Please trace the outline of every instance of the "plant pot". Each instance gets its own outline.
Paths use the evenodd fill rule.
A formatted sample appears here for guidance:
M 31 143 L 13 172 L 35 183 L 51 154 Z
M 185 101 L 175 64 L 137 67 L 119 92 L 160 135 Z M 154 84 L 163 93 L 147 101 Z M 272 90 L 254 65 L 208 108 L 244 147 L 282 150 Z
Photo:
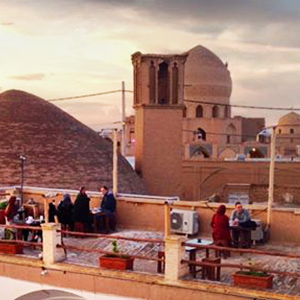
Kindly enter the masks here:
M 14 243 L 6 242 L 1 242 L 0 245 L 0 251 L 1 253 L 10 254 L 22 254 L 23 252 L 23 245 Z
M 250 275 L 242 274 L 238 272 L 233 275 L 234 283 L 236 285 L 244 287 L 261 288 L 269 288 L 271 289 L 273 285 L 273 275 L 268 274 L 264 276 Z
M 100 267 L 109 269 L 120 270 L 133 270 L 133 266 L 134 258 L 128 257 L 114 256 L 110 256 L 102 255 L 104 256 L 100 256 L 99 259 Z

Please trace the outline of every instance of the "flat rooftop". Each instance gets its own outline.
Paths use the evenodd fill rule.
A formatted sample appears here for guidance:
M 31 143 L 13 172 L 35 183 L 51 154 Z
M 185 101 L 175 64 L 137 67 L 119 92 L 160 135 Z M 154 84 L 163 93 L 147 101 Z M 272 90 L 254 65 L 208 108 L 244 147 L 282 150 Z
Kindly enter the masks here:
M 222 259 L 221 263 L 232 264 L 243 264 L 247 265 L 251 264 L 263 269 L 270 269 L 285 272 L 299 272 L 300 277 L 300 260 L 295 258 L 290 258 L 277 256 L 261 255 L 246 253 L 241 254 L 235 252 L 231 252 L 231 256 L 226 259 Z M 119 249 L 122 254 L 138 255 L 156 258 L 158 257 L 158 252 L 163 249 L 159 244 L 150 242 L 140 242 L 124 240 L 118 240 Z M 65 246 L 71 246 L 108 251 L 112 251 L 111 239 L 103 238 L 85 238 L 64 237 L 63 239 Z M 99 256 L 102 254 L 83 251 L 67 249 L 67 257 L 64 263 L 77 265 L 87 267 L 99 267 Z M 279 293 L 291 295 L 300 295 L 300 278 L 274 274 L 273 287 L 272 291 Z M 163 233 L 150 231 L 130 230 L 121 230 L 106 236 L 113 238 L 118 236 L 136 239 L 164 239 Z M 300 255 L 300 244 L 256 244 L 253 249 Z M 128 272 L 134 272 L 150 274 L 157 274 L 157 261 L 140 259 L 136 258 L 134 262 L 134 271 L 125 271 Z M 235 268 L 222 267 L 221 272 L 221 278 L 220 282 L 214 281 L 215 284 L 228 285 L 233 285 L 232 275 L 239 269 Z M 23 256 L 27 256 L 39 258 L 40 250 L 26 247 Z M 200 271 L 194 279 L 189 273 L 182 280 L 202 281 Z M 201 261 L 205 256 L 205 250 L 199 250 L 197 253 L 197 261 Z M 212 256 L 214 256 L 214 250 L 210 250 Z M 186 258 L 188 261 L 188 254 L 186 253 Z M 206 237 L 206 239 L 211 239 L 211 237 Z M 205 239 L 205 237 L 200 238 Z

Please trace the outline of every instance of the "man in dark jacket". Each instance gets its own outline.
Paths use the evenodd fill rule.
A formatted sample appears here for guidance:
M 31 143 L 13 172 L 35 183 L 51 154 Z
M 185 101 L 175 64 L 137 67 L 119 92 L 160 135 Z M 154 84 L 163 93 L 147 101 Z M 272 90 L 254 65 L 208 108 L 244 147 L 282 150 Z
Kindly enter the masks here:
M 110 229 L 114 231 L 115 229 L 116 220 L 115 216 L 116 208 L 116 200 L 112 192 L 108 190 L 109 189 L 105 186 L 102 186 L 100 190 L 103 195 L 103 196 L 101 204 L 101 212 L 102 210 L 105 214 L 105 221 L 107 225 L 105 227 L 109 226 Z M 108 229 L 107 227 L 106 230 Z
M 101 210 L 110 215 L 114 214 L 116 210 L 116 200 L 112 192 L 108 190 L 109 189 L 105 186 L 102 186 L 100 190 L 103 195 L 102 201 L 101 204 Z

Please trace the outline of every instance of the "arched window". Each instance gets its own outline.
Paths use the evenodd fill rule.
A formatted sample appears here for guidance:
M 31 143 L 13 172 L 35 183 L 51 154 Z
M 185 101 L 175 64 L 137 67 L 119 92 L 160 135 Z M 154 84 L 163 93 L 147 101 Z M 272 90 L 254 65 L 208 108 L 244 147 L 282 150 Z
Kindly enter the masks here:
M 203 116 L 203 109 L 202 105 L 198 105 L 196 108 L 196 118 L 202 118 Z
M 230 107 L 231 106 L 227 105 L 225 106 L 224 115 L 225 118 L 230 118 Z
M 281 134 L 282 132 L 282 130 L 280 128 L 278 131 L 278 134 Z
M 294 129 L 290 129 L 290 134 L 294 134 Z
M 161 104 L 169 104 L 169 78 L 168 65 L 166 62 L 162 62 L 159 66 L 158 77 L 158 103 Z
M 227 127 L 226 134 L 227 132 L 226 141 L 227 144 L 234 143 L 236 139 L 235 137 L 236 131 L 236 127 L 232 124 L 231 124 Z
M 178 104 L 178 82 L 179 76 L 177 63 L 174 63 L 172 70 L 172 104 Z
M 151 61 L 151 64 L 149 70 L 149 83 L 150 103 L 155 103 L 156 91 L 156 73 L 155 66 L 153 61 Z
M 188 107 L 184 106 L 183 111 L 183 118 L 186 118 L 187 116 L 187 108 Z
M 227 144 L 230 144 L 231 140 L 230 141 L 231 136 L 229 135 L 227 135 L 227 142 L 226 140 Z
M 218 118 L 219 116 L 219 108 L 216 104 L 214 107 L 213 105 L 212 112 L 212 118 Z

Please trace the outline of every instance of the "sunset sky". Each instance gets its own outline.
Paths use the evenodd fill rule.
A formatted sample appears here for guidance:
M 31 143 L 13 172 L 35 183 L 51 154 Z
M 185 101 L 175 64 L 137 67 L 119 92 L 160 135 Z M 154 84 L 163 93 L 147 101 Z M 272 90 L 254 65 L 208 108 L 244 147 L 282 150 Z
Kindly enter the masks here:
M 126 0 L 114 0 L 108 1 L 90 0 L 0 0 L 0 92 L 11 89 L 20 89 L 46 99 L 81 95 L 120 89 L 122 80 L 126 81 L 126 88 L 132 90 L 132 73 L 131 54 L 137 51 L 145 53 L 182 53 L 199 44 L 211 50 L 223 60 L 228 62 L 233 82 L 232 104 L 290 107 L 300 108 L 300 0 Z M 121 117 L 121 94 L 113 94 L 109 96 L 100 96 L 74 100 L 55 102 L 55 104 L 86 124 L 95 128 L 104 123 L 119 121 Z M 268 125 L 276 123 L 278 118 L 287 112 L 279 112 L 258 110 L 234 109 L 233 113 L 251 117 L 259 116 L 267 118 Z M 132 112 L 132 94 L 127 94 L 127 116 Z

